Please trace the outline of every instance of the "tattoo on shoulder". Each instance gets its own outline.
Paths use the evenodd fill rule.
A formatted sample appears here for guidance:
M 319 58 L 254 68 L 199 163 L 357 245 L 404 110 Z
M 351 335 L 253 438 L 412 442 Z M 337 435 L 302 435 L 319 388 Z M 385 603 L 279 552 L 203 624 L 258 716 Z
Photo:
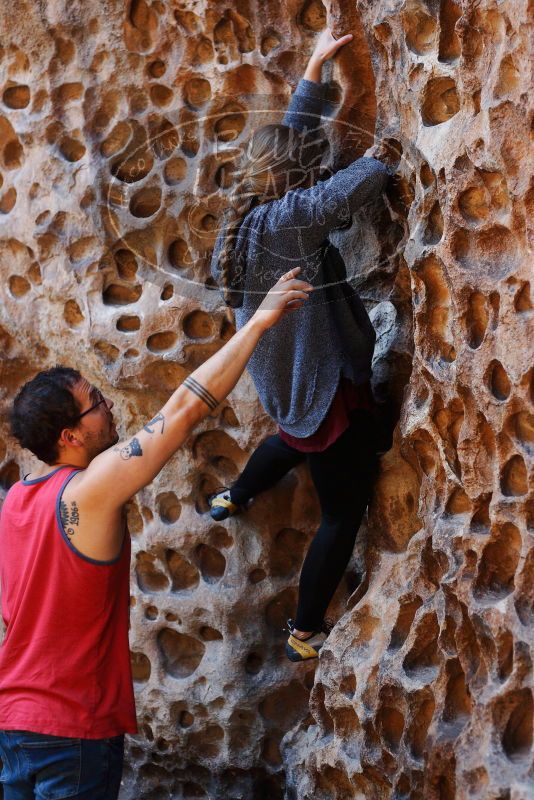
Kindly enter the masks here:
M 78 526 L 80 521 L 79 510 L 76 501 L 71 501 L 69 510 L 68 504 L 64 500 L 60 500 L 60 518 L 64 529 L 69 539 L 74 535 L 75 531 L 72 526 Z
M 139 441 L 137 437 L 133 437 L 133 438 L 128 444 L 124 446 L 119 448 L 115 446 L 114 450 L 118 450 L 120 455 L 123 460 L 128 460 L 133 457 L 142 456 L 143 452 Z
M 165 419 L 163 413 L 158 413 L 155 417 L 143 426 L 143 430 L 150 434 L 153 434 L 158 424 L 161 423 L 161 428 L 160 432 L 162 435 L 164 431 Z

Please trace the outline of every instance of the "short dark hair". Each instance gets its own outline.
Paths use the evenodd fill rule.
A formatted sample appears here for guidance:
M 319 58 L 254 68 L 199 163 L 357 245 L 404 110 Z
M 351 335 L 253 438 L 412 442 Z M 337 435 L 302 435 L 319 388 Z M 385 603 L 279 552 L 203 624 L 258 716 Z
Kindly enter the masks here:
M 74 425 L 80 410 L 71 389 L 81 379 L 81 375 L 77 370 L 67 367 L 57 366 L 45 371 L 41 371 L 21 388 L 15 397 L 10 415 L 11 431 L 23 447 L 28 449 L 42 461 L 52 465 L 58 458 L 58 439 L 63 429 Z

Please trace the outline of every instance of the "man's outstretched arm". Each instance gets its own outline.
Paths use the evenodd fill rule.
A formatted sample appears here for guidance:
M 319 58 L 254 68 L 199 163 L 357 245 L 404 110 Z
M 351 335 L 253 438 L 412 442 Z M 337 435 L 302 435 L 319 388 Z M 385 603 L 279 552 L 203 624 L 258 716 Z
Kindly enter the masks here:
M 287 313 L 296 313 L 314 287 L 295 278 L 301 268 L 296 268 L 280 279 L 265 297 L 255 314 L 222 348 L 197 369 L 179 386 L 159 412 L 133 436 L 96 456 L 78 480 L 76 491 L 83 503 L 98 504 L 98 508 L 113 510 L 121 506 L 140 489 L 150 483 L 191 432 L 194 427 L 228 395 L 240 378 L 256 345 L 263 333 Z

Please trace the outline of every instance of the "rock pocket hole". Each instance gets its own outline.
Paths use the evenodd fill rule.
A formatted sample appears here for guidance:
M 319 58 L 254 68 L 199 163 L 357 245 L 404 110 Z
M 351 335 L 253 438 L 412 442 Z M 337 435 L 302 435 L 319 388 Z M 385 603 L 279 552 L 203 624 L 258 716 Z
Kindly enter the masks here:
M 160 107 L 165 107 L 171 103 L 173 98 L 173 90 L 162 84 L 155 84 L 150 87 L 150 98 L 155 106 Z
M 533 734 L 533 697 L 530 689 L 524 689 L 508 694 L 500 703 L 501 709 L 508 717 L 502 736 L 502 743 L 503 749 L 509 759 L 514 762 L 524 758 L 529 758 L 532 746 Z
M 64 307 L 63 314 L 65 320 L 70 327 L 78 327 L 84 320 L 84 316 L 78 304 L 75 300 L 71 299 L 66 302 Z
M 255 652 L 248 653 L 245 663 L 245 670 L 247 674 L 254 675 L 258 674 L 263 664 L 263 659 L 260 654 Z
M 188 104 L 194 107 L 199 107 L 205 104 L 211 97 L 211 86 L 208 80 L 201 78 L 191 78 L 184 86 L 184 98 Z
M 423 243 L 427 245 L 433 245 L 438 243 L 441 239 L 443 235 L 443 217 L 439 203 L 436 201 L 433 205 L 428 216 L 423 238 Z
M 509 54 L 503 58 L 500 66 L 498 80 L 494 92 L 496 98 L 504 97 L 514 92 L 520 84 L 520 73 L 514 62 L 513 57 Z
M 130 154 L 127 153 L 119 157 L 112 165 L 111 170 L 112 174 L 119 180 L 125 183 L 134 183 L 143 179 L 150 173 L 154 163 L 153 157 L 146 150 L 142 151 L 138 149 Z
M 167 549 L 166 554 L 167 565 L 172 581 L 172 592 L 182 591 L 196 587 L 199 582 L 199 573 L 195 566 L 181 555 L 172 549 Z
M 443 711 L 443 719 L 447 722 L 456 722 L 459 720 L 467 721 L 470 715 L 472 704 L 470 692 L 465 679 L 465 675 L 458 659 L 455 658 L 448 661 L 446 667 L 447 683 L 444 708 Z
M 10 276 L 8 284 L 11 295 L 16 298 L 20 298 L 29 292 L 31 288 L 31 286 L 28 280 L 22 276 L 18 275 Z
M 424 677 L 427 673 L 433 675 L 437 672 L 438 661 L 437 642 L 439 632 L 439 627 L 435 613 L 424 615 L 419 622 L 413 644 L 403 662 L 403 667 L 407 675 Z
M 131 652 L 131 660 L 132 676 L 135 683 L 145 683 L 149 680 L 151 673 L 151 664 L 149 658 L 144 654 L 140 652 Z
M 461 56 L 461 43 L 458 35 L 455 29 L 455 26 L 462 13 L 460 6 L 452 0 L 441 0 L 440 11 L 440 33 L 438 59 L 443 62 L 454 62 Z
M 445 510 L 446 515 L 451 516 L 467 514 L 472 512 L 472 503 L 470 499 L 462 488 L 456 488 L 451 494 L 447 502 Z
M 186 315 L 182 323 L 183 331 L 189 338 L 196 339 L 204 339 L 209 338 L 215 334 L 215 325 L 213 320 L 208 313 L 198 310 L 196 310 Z
M 11 86 L 4 91 L 3 96 L 3 101 L 5 105 L 14 110 L 19 110 L 27 107 L 30 101 L 30 88 L 26 85 L 14 85 L 16 86 Z
M 489 365 L 486 376 L 486 382 L 489 387 L 492 394 L 497 400 L 503 401 L 508 398 L 511 390 L 511 383 L 504 369 L 498 360 L 494 360 Z
M 422 600 L 418 597 L 411 599 L 404 598 L 400 600 L 400 608 L 394 628 L 392 632 L 388 649 L 394 650 L 400 649 L 406 640 L 411 629 L 416 612 L 422 606 Z
M 17 192 L 14 187 L 10 187 L 0 198 L 0 214 L 9 214 L 15 206 L 17 198 Z
M 488 196 L 487 191 L 484 186 L 475 186 L 469 188 L 461 193 L 458 198 L 458 204 L 460 212 L 467 222 L 476 224 L 484 222 L 488 218 L 489 214 Z
M 176 238 L 170 245 L 168 251 L 168 255 L 171 266 L 177 269 L 185 269 L 193 264 L 188 246 L 185 240 L 181 238 Z
M 481 496 L 476 502 L 476 510 L 471 520 L 470 526 L 474 532 L 479 533 L 486 534 L 489 530 L 491 522 L 489 509 L 492 495 L 490 493 Z
M 515 455 L 507 461 L 502 470 L 500 480 L 502 493 L 506 496 L 520 496 L 528 493 L 528 478 L 526 466 L 523 458 L 519 455 Z
M 250 583 L 255 584 L 259 583 L 267 577 L 267 573 L 262 568 L 258 568 L 253 570 L 249 573 L 248 580 L 249 578 Z
M 226 564 L 226 559 L 218 550 L 208 545 L 203 544 L 196 548 L 196 558 L 202 576 L 205 582 L 210 583 L 214 583 L 218 582 L 225 572 Z
M 429 126 L 437 125 L 447 121 L 457 114 L 460 109 L 460 104 L 459 97 L 454 79 L 446 77 L 431 78 L 425 87 L 421 109 L 421 116 L 424 125 Z
M 521 313 L 530 311 L 533 307 L 532 300 L 531 302 L 530 282 L 526 281 L 520 288 L 514 298 L 514 307 L 516 312 Z
M 223 142 L 227 142 L 236 140 L 242 132 L 246 123 L 246 118 L 240 107 L 227 107 L 223 109 L 222 116 L 217 119 L 214 126 L 214 131 L 217 139 Z
M 108 137 L 103 141 L 100 147 L 101 154 L 105 157 L 109 157 L 121 151 L 128 143 L 132 135 L 132 128 L 129 123 L 124 121 L 117 124 L 110 133 Z
M 152 216 L 160 208 L 161 202 L 161 190 L 155 186 L 151 188 L 144 188 L 135 193 L 131 199 L 130 204 L 130 213 L 134 216 L 140 218 L 146 218 Z
M 199 631 L 200 636 L 203 641 L 216 641 L 223 640 L 223 635 L 216 629 L 210 626 L 202 626 Z
M 123 316 L 117 319 L 116 326 L 119 331 L 130 333 L 139 330 L 140 326 L 140 321 L 139 317 L 135 316 Z
M 59 150 L 64 159 L 69 162 L 74 163 L 80 160 L 86 154 L 86 147 L 78 140 L 72 137 L 64 137 L 59 144 Z
M 205 646 L 198 640 L 170 629 L 163 628 L 158 634 L 157 642 L 163 668 L 168 674 L 175 678 L 185 678 L 193 674 L 197 669 L 205 653 Z
M 302 9 L 299 19 L 300 24 L 307 29 L 316 32 L 322 31 L 326 27 L 327 21 L 327 13 L 324 4 L 319 0 L 307 0 Z
M 169 160 L 164 167 L 164 180 L 169 185 L 175 185 L 181 182 L 186 177 L 187 171 L 187 163 L 182 157 L 176 157 Z
M 406 44 L 411 51 L 419 55 L 423 55 L 430 52 L 434 48 L 436 33 L 436 24 L 434 19 L 419 8 L 412 11 L 404 13 L 402 18 L 405 34 Z
M 469 348 L 476 349 L 482 344 L 485 335 L 489 320 L 489 315 L 486 297 L 479 292 L 473 292 L 469 298 L 467 311 L 465 317 L 465 323 L 467 332 Z
M 158 592 L 167 589 L 169 581 L 166 575 L 155 564 L 155 556 L 146 552 L 142 551 L 136 555 L 136 576 L 139 587 L 143 592 Z
M 20 469 L 18 465 L 15 461 L 11 460 L 0 470 L 0 488 L 6 491 L 15 483 L 20 480 Z
M 521 538 L 517 527 L 511 523 L 504 523 L 498 530 L 493 540 L 488 543 L 483 551 L 473 592 L 478 596 L 490 594 L 492 597 L 501 598 L 511 593 L 514 589 L 515 574 L 519 563 L 521 548 Z
M 435 180 L 433 172 L 427 162 L 423 162 L 420 169 L 420 179 L 422 184 L 425 189 L 430 188 L 433 184 Z
M 147 347 L 151 352 L 160 353 L 172 349 L 177 340 L 177 334 L 171 331 L 166 331 L 164 332 L 159 332 L 152 335 L 147 339 Z
M 159 515 L 162 521 L 166 524 L 172 524 L 177 521 L 181 513 L 181 506 L 174 492 L 169 491 L 158 494 L 156 498 L 156 503 Z
M 141 285 L 129 286 L 125 286 L 117 284 L 110 284 L 103 292 L 103 301 L 105 305 L 112 305 L 116 306 L 132 304 L 138 301 L 142 293 L 142 289 Z
M 261 52 L 264 57 L 268 55 L 281 44 L 281 39 L 275 31 L 269 31 L 263 38 L 261 42 Z
M 432 721 L 435 709 L 435 700 L 431 697 L 424 697 L 419 699 L 418 706 L 413 718 L 409 733 L 410 749 L 415 759 L 422 759 L 425 754 L 428 735 L 428 731 Z
M 121 279 L 128 281 L 132 281 L 135 279 L 138 267 L 134 253 L 127 249 L 120 249 L 114 253 L 114 258 L 118 274 Z
M 383 738 L 389 750 L 393 752 L 398 751 L 404 728 L 404 718 L 401 712 L 397 708 L 385 706 L 381 706 L 377 716 L 377 724 L 381 732 Z

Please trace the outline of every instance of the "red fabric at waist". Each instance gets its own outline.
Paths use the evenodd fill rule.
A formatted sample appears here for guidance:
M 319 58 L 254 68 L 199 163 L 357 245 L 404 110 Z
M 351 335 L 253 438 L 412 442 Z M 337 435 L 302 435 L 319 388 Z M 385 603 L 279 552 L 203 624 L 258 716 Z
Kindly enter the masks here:
M 375 403 L 370 381 L 356 385 L 346 378 L 340 377 L 338 387 L 326 416 L 316 431 L 308 437 L 300 438 L 292 436 L 279 428 L 279 434 L 281 439 L 293 448 L 303 452 L 321 452 L 331 445 L 346 429 L 350 422 L 350 412 L 356 408 L 372 411 Z

